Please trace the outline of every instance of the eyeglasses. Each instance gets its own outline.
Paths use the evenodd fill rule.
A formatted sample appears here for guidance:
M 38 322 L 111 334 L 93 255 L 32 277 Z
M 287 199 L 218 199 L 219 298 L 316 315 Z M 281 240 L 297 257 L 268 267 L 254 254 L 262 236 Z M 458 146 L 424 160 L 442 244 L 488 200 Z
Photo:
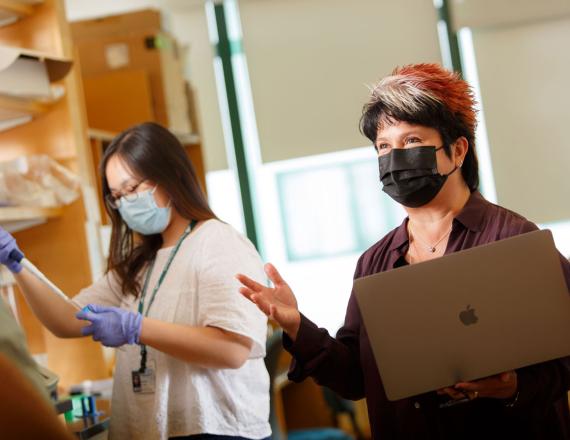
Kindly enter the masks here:
M 134 185 L 127 188 L 126 193 L 120 193 L 117 197 L 110 193 L 106 195 L 105 198 L 106 202 L 110 208 L 115 209 L 119 209 L 123 200 L 129 203 L 135 202 L 139 197 L 140 192 L 137 192 L 138 187 L 148 179 L 143 179 Z

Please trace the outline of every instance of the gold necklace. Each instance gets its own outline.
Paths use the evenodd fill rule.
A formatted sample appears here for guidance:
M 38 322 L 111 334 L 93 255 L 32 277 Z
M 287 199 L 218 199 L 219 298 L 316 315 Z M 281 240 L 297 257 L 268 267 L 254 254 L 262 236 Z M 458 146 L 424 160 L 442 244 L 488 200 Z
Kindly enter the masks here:
M 412 230 L 411 224 L 412 223 L 408 222 L 408 229 L 409 235 L 412 240 L 416 240 L 416 239 L 425 247 L 427 251 L 431 253 L 435 253 L 437 249 L 437 247 L 451 232 L 452 231 L 452 227 L 435 243 L 432 245 L 430 245 L 415 235 Z

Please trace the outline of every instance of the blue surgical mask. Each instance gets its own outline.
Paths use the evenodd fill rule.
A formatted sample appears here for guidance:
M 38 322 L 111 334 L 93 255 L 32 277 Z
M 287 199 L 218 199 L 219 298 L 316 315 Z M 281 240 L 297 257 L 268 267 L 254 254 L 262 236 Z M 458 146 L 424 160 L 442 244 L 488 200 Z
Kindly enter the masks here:
M 162 233 L 167 227 L 170 221 L 171 213 L 171 206 L 161 208 L 157 206 L 156 202 L 153 195 L 156 189 L 156 185 L 152 190 L 145 191 L 138 193 L 138 197 L 133 201 L 128 201 L 122 196 L 119 208 L 120 215 L 127 225 L 133 230 L 144 235 L 149 235 Z

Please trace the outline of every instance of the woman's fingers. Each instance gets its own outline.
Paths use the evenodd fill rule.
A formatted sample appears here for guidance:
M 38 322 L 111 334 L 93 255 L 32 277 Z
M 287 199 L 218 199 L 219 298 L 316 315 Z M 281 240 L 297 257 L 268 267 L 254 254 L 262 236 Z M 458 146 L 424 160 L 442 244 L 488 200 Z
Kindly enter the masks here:
M 271 312 L 271 304 L 260 295 L 256 294 L 253 294 L 250 299 L 254 302 L 261 311 L 268 316 L 270 316 Z
M 516 372 L 510 371 L 495 376 L 470 382 L 462 382 L 458 383 L 452 388 L 448 387 L 438 391 L 438 394 L 447 394 L 456 399 L 466 395 L 471 399 L 475 399 L 480 397 L 501 398 L 507 398 L 513 395 L 516 391 L 517 384 L 516 381 Z
M 453 399 L 456 400 L 464 399 L 465 397 L 465 393 L 462 393 L 462 392 L 450 387 L 447 387 L 439 391 L 438 394 L 443 395 L 441 394 L 446 394 Z
M 272 319 L 281 325 L 282 325 L 285 317 L 283 315 L 283 309 L 279 307 L 278 308 L 275 304 L 271 304 L 270 307 L 270 313 L 269 315 L 271 319 Z
M 269 309 L 270 302 L 265 299 L 262 295 L 257 292 L 255 292 L 250 289 L 245 287 L 240 287 L 239 291 L 242 295 L 258 306 L 261 311 L 267 315 L 269 315 L 270 310 Z
M 252 290 L 246 287 L 241 287 L 238 289 L 241 294 L 249 300 L 253 302 L 251 298 L 251 296 L 255 294 Z
M 266 273 L 275 286 L 279 286 L 287 284 L 286 283 L 281 276 L 277 270 L 271 263 L 267 263 L 264 268 Z
M 486 383 L 480 383 L 483 381 L 476 381 L 474 382 L 467 382 L 459 383 L 455 385 L 455 389 L 461 391 L 467 395 L 471 399 L 482 397 L 488 397 L 489 392 L 489 388 Z
M 238 281 L 251 290 L 255 292 L 261 292 L 266 286 L 263 285 L 242 274 L 238 274 L 235 276 Z
M 471 382 L 463 382 L 455 384 L 455 389 L 463 391 L 469 394 L 469 396 L 499 398 L 508 398 L 515 394 L 517 389 L 517 379 L 516 372 L 511 371 L 491 377 Z
M 268 263 L 264 266 L 265 271 L 269 278 L 275 286 L 275 288 L 270 288 L 259 283 L 242 274 L 237 274 L 236 278 L 243 286 L 239 288 L 239 292 L 245 297 L 251 301 L 266 315 L 275 321 L 280 325 L 288 328 L 297 321 L 301 321 L 299 317 L 295 318 L 290 309 L 296 309 L 296 302 L 293 294 L 274 266 Z M 291 334 L 296 334 L 297 328 L 292 327 Z
M 480 397 L 486 397 L 486 392 L 485 394 L 486 387 L 482 384 L 475 382 L 467 382 L 463 383 L 455 384 L 455 389 L 459 390 L 465 394 L 470 398 L 468 399 L 474 399 Z
M 476 382 L 460 382 L 462 383 L 458 383 L 455 385 L 455 389 L 457 389 L 467 391 L 477 391 L 481 388 L 481 384 Z
M 240 287 L 239 291 L 242 295 L 255 304 L 264 314 L 269 315 L 270 311 L 269 312 L 269 307 L 267 301 L 264 301 L 260 295 L 250 289 L 245 287 Z

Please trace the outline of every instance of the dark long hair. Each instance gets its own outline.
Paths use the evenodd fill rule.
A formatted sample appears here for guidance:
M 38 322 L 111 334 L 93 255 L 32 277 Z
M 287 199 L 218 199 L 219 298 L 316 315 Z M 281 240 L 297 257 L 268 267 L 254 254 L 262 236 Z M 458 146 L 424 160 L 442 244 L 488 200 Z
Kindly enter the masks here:
M 148 122 L 131 127 L 115 137 L 105 152 L 100 165 L 104 199 L 111 193 L 106 176 L 106 168 L 110 158 L 117 154 L 134 173 L 157 184 L 166 191 L 175 210 L 186 219 L 199 221 L 216 218 L 209 205 L 197 178 L 195 170 L 180 142 L 169 130 L 155 123 Z M 119 279 L 122 294 L 138 296 L 140 289 L 140 271 L 153 259 L 163 243 L 161 234 L 145 235 L 137 234 L 126 225 L 118 211 L 105 204 L 112 223 L 112 231 L 107 271 L 114 271 Z

